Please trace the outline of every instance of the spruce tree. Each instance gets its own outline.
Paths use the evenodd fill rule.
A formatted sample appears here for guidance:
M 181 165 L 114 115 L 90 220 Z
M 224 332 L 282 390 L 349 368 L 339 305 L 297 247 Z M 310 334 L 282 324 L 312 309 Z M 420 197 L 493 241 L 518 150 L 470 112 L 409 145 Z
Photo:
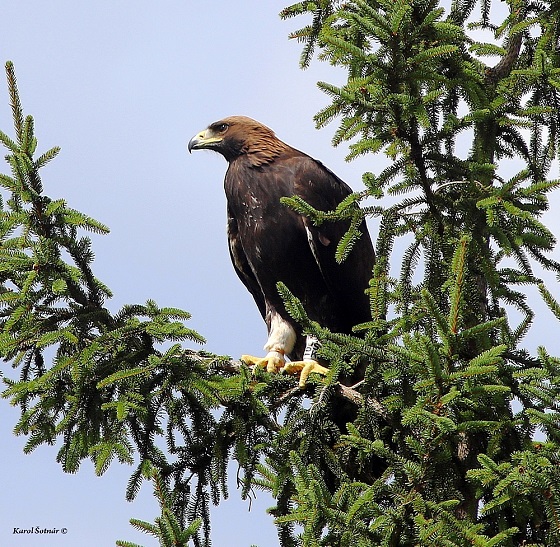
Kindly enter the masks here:
M 39 170 L 58 153 L 56 147 L 36 157 L 33 119 L 23 115 L 12 65 L 6 65 L 16 139 L 0 133 L 12 174 L 0 176 L 5 199 L 0 208 L 0 355 L 20 371 L 19 381 L 5 377 L 4 397 L 22 409 L 15 431 L 28 437 L 26 451 L 61 440 L 58 460 L 66 472 L 73 472 L 88 457 L 101 475 L 114 460 L 135 465 L 126 494 L 132 500 L 144 480 L 152 480 L 162 513 L 153 524 L 132 520 L 133 525 L 158 538 L 161 545 L 210 545 L 209 505 L 227 497 L 227 464 L 234 459 L 240 470 L 242 498 L 258 487 L 275 497 L 274 516 L 281 546 L 478 546 L 560 545 L 560 361 L 542 345 L 534 355 L 522 346 L 536 311 L 523 290 L 534 285 L 558 321 L 560 304 L 538 276 L 544 269 L 560 275 L 560 264 L 550 257 L 556 238 L 542 222 L 549 194 L 560 182 L 549 177 L 558 160 L 560 99 L 559 8 L 556 2 L 509 1 L 503 18 L 497 20 L 491 2 L 456 1 L 446 10 L 434 0 L 322 0 L 291 5 L 280 14 L 285 18 L 306 15 L 311 22 L 291 35 L 303 43 L 302 67 L 318 59 L 346 70 L 346 84 L 318 83 L 332 101 L 315 116 L 319 128 L 338 120 L 332 144 L 349 143 L 349 159 L 368 154 L 373 168 L 363 176 L 364 188 L 331 213 L 317 211 L 295 198 L 284 202 L 319 222 L 351 217 L 356 227 L 364 214 L 378 218 L 377 259 L 369 289 L 372 321 L 355 327 L 355 337 L 332 333 L 307 318 L 305 310 L 285 285 L 278 288 L 291 315 L 323 342 L 320 350 L 331 370 L 326 379 L 314 378 L 301 390 L 294 378 L 251 371 L 242 363 L 182 346 L 203 338 L 184 325 L 189 313 L 150 302 L 109 312 L 110 290 L 93 275 L 91 243 L 80 231 L 106 232 L 104 225 L 44 194 Z M 338 258 L 343 261 L 358 234 L 352 228 L 339 245 Z M 388 155 L 392 164 L 376 172 L 375 156 Z M 356 385 L 341 382 L 359 370 L 365 372 Z M 478 29 L 494 36 L 490 44 L 478 40 Z M 521 164 L 515 175 L 503 174 Z

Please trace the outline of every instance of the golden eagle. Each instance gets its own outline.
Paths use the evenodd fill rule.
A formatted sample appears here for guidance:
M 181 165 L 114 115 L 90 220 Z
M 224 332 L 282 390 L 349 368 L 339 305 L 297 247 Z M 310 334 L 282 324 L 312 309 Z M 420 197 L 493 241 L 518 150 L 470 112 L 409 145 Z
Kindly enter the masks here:
M 313 353 L 316 340 L 302 335 L 301 328 L 287 313 L 277 289 L 277 282 L 283 282 L 302 303 L 310 319 L 335 332 L 350 333 L 354 325 L 371 319 L 369 301 L 365 291 L 372 273 L 375 255 L 365 222 L 359 226 L 362 234 L 344 263 L 336 263 L 335 254 L 337 245 L 350 226 L 346 221 L 326 222 L 317 227 L 307 218 L 282 204 L 279 198 L 298 196 L 317 210 L 331 211 L 352 192 L 349 186 L 317 160 L 279 140 L 271 129 L 248 117 L 232 116 L 213 123 L 191 139 L 188 145 L 188 150 L 208 149 L 221 153 L 229 164 L 224 182 L 227 201 L 228 233 L 230 254 L 236 273 L 252 295 L 268 327 L 268 339 L 264 349 L 269 353 L 262 358 L 245 355 L 241 359 L 248 364 L 266 367 L 269 372 L 276 372 L 283 368 L 291 372 L 300 372 L 300 385 L 304 385 L 310 372 L 326 373 L 327 369 L 318 364 Z M 292 361 L 287 365 L 285 355 Z

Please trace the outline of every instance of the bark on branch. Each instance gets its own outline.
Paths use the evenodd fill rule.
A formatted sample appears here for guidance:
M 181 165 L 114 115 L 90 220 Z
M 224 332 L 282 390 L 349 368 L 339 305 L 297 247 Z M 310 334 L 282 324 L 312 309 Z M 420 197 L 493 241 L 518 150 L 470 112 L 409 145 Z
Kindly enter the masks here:
M 218 359 L 214 356 L 208 355 L 191 350 L 185 349 L 184 353 L 191 362 L 194 361 L 214 371 L 221 371 L 231 374 L 238 374 L 243 366 L 242 361 L 233 359 Z M 350 387 L 339 383 L 336 386 L 338 395 L 357 406 L 361 406 L 364 402 L 364 396 L 356 389 L 363 383 L 361 382 Z M 384 417 L 387 413 L 379 401 L 373 401 L 368 397 L 365 404 L 371 405 L 373 410 Z M 285 400 L 294 395 L 301 392 L 301 388 L 297 386 L 279 396 L 277 403 L 280 406 Z
M 523 32 L 518 32 L 510 36 L 506 54 L 496 66 L 486 69 L 485 78 L 486 83 L 493 87 L 497 85 L 499 81 L 505 78 L 509 75 L 519 56 L 523 40 Z M 517 21 L 520 21 L 523 16 L 522 10 L 519 9 L 516 15 Z

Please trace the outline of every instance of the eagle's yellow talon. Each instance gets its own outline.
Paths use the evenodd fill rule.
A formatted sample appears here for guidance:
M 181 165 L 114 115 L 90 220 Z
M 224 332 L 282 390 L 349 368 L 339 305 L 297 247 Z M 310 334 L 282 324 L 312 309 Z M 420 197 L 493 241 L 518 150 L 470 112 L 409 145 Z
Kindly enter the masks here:
M 285 372 L 291 374 L 300 374 L 299 386 L 304 388 L 311 373 L 317 373 L 324 376 L 328 374 L 328 369 L 324 367 L 314 360 L 295 361 L 286 363 L 282 354 L 273 351 L 268 353 L 265 357 L 258 357 L 250 355 L 242 355 L 240 359 L 255 371 L 259 368 L 266 369 L 267 372 L 274 373 Z
M 256 368 L 265 368 L 268 373 L 277 373 L 285 366 L 285 359 L 279 352 L 270 352 L 264 357 L 257 357 L 249 355 L 242 355 L 241 360 L 249 366 L 252 366 Z
M 289 373 L 300 373 L 299 386 L 303 388 L 306 384 L 308 378 L 311 373 L 317 373 L 326 376 L 328 372 L 328 368 L 324 367 L 314 360 L 307 360 L 303 361 L 296 361 L 287 363 L 282 370 Z

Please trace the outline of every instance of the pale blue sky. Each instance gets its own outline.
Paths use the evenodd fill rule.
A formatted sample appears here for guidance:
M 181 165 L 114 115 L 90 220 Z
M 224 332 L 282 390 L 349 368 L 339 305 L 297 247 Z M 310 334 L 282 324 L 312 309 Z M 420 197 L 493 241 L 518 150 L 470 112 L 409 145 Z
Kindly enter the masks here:
M 234 273 L 229 260 L 225 231 L 225 202 L 222 183 L 227 163 L 218 155 L 202 152 L 189 156 L 185 147 L 190 137 L 220 117 L 235 114 L 249 115 L 273 127 L 280 137 L 322 159 L 349 181 L 360 179 L 360 169 L 343 163 L 344 150 L 330 150 L 331 133 L 315 131 L 311 116 L 327 101 L 314 85 L 330 71 L 319 66 L 303 73 L 298 67 L 300 47 L 286 36 L 303 21 L 282 22 L 277 14 L 288 2 L 279 1 L 143 1 L 49 2 L 5 0 L 0 21 L 0 64 L 13 60 L 25 113 L 34 115 L 40 152 L 59 144 L 62 154 L 42 172 L 47 196 L 64 198 L 74 207 L 110 226 L 110 236 L 93 236 L 95 256 L 94 271 L 114 292 L 111 309 L 152 298 L 161 305 L 178 306 L 194 314 L 190 325 L 208 339 L 205 349 L 238 357 L 243 353 L 260 354 L 267 333 L 253 301 Z M 30 455 L 22 455 L 23 439 L 10 435 L 18 413 L 1 400 L 1 460 L 6 472 L 0 492 L 0 545 L 31 547 L 47 545 L 96 547 L 113 545 L 120 538 L 150 546 L 156 541 L 135 531 L 128 523 L 130 516 L 152 521 L 159 512 L 147 483 L 133 505 L 124 501 L 124 492 L 132 467 L 114 465 L 101 479 L 95 476 L 88 460 L 77 475 L 65 475 L 55 460 L 57 448 L 41 447 Z M 229 500 L 214 510 L 212 541 L 217 546 L 277 545 L 272 519 L 263 512 L 273 502 L 260 492 L 249 513 L 231 482 Z M 13 536 L 15 526 L 67 527 L 67 536 Z M 13 135 L 4 77 L 0 78 L 0 128 Z
M 319 63 L 304 72 L 297 68 L 301 45 L 287 39 L 288 32 L 303 25 L 305 20 L 281 21 L 277 14 L 289 0 L 231 2 L 227 0 L 149 2 L 128 0 L 87 2 L 4 0 L 0 25 L 0 63 L 14 61 L 25 112 L 34 116 L 40 152 L 59 144 L 62 154 L 42 172 L 46 193 L 110 226 L 111 235 L 93 237 L 96 259 L 93 272 L 114 291 L 111 309 L 153 298 L 162 306 L 178 306 L 194 314 L 189 325 L 209 340 L 204 349 L 237 357 L 243 353 L 259 354 L 266 339 L 265 327 L 251 298 L 234 273 L 229 260 L 225 232 L 225 201 L 222 184 L 226 163 L 220 156 L 204 151 L 189 156 L 185 147 L 191 136 L 222 116 L 241 114 L 256 118 L 273 128 L 280 138 L 322 160 L 356 190 L 364 170 L 380 171 L 384 158 L 365 158 L 348 165 L 344 160 L 346 148 L 333 149 L 329 144 L 335 127 L 316 132 L 311 116 L 329 101 L 314 85 L 317 80 L 341 81 L 341 74 Z M 26 457 L 22 453 L 23 439 L 10 435 L 18 413 L 1 400 L 0 458 L 5 471 L 0 492 L 0 544 L 17 547 L 68 546 L 96 547 L 113 545 L 117 538 L 152 546 L 157 542 L 134 531 L 127 521 L 131 516 L 151 521 L 159 513 L 147 483 L 133 505 L 124 501 L 124 491 L 132 468 L 116 464 L 101 478 L 95 477 L 91 464 L 85 461 L 78 475 L 65 475 L 55 460 L 56 448 L 42 447 Z M 248 513 L 248 502 L 241 502 L 232 481 L 229 500 L 213 511 L 213 544 L 218 547 L 276 546 L 276 530 L 264 510 L 273 503 L 261 492 Z M 13 536 L 13 527 L 67 527 L 67 536 Z M 546 310 L 529 346 L 551 340 L 556 326 Z M 0 128 L 12 135 L 6 85 L 0 79 Z M 549 217 L 558 225 L 558 213 Z

